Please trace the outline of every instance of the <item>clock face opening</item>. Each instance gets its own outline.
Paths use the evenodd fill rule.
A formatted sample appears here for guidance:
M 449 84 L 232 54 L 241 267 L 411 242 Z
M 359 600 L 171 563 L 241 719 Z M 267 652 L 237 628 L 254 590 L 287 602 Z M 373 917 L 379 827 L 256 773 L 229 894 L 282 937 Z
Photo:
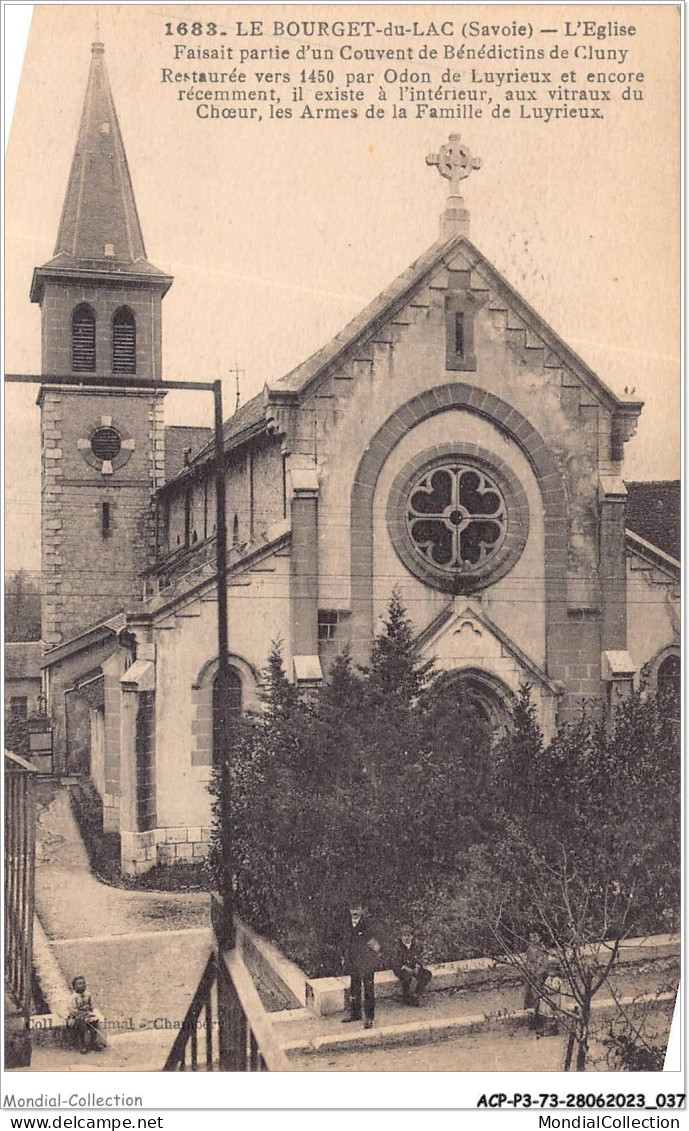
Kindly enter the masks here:
M 91 451 L 97 460 L 111 462 L 119 455 L 122 448 L 122 439 L 118 431 L 112 427 L 99 427 L 92 434 L 90 438 Z

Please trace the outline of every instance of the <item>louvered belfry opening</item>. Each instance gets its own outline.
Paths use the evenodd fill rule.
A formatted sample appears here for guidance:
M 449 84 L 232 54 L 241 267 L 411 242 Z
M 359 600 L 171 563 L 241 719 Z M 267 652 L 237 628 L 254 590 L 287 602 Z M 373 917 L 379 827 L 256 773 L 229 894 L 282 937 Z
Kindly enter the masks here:
M 121 307 L 115 313 L 113 319 L 113 372 L 117 373 L 136 374 L 136 323 L 132 311 L 127 307 Z
M 94 372 L 96 368 L 96 321 L 94 311 L 86 304 L 81 304 L 74 311 L 72 317 L 72 367 L 75 372 Z

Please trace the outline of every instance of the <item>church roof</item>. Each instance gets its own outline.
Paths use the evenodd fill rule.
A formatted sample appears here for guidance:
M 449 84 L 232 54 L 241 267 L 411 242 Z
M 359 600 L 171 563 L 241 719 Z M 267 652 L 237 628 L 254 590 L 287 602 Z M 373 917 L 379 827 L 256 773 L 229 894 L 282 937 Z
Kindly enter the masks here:
M 544 347 L 547 355 L 576 376 L 585 388 L 621 422 L 635 421 L 643 402 L 617 396 L 597 375 L 544 321 L 463 234 L 455 234 L 432 245 L 323 347 L 283 377 L 254 397 L 224 423 L 225 450 L 236 447 L 255 434 L 270 427 L 272 418 L 271 404 L 296 403 L 309 388 L 323 380 L 356 349 L 361 347 L 414 297 L 414 293 L 442 266 L 469 273 L 471 288 L 484 291 L 492 290 L 512 313 L 516 322 Z M 192 461 L 192 466 L 203 464 L 212 454 L 213 445 L 209 442 Z
M 223 425 L 223 434 L 227 446 L 234 447 L 265 424 L 265 392 L 261 391 L 239 408 Z
M 223 433 L 225 448 L 227 450 L 237 446 L 252 435 L 264 429 L 266 425 L 265 407 L 266 403 L 265 392 L 261 391 L 243 405 L 228 419 L 223 423 Z M 206 436 L 207 441 L 201 449 L 192 455 L 189 466 L 193 468 L 207 462 L 214 455 L 214 436 Z M 175 479 L 187 468 L 181 466 L 174 474 Z M 166 485 L 171 480 L 172 476 L 166 474 Z
M 148 262 L 123 141 L 106 71 L 103 43 L 94 43 L 84 104 L 53 258 L 35 272 L 31 295 L 32 301 L 40 301 L 43 278 L 52 276 L 94 274 L 113 276 L 158 277 L 169 286 L 172 279 Z
M 677 561 L 681 560 L 681 484 L 679 480 L 667 481 L 627 482 L 626 526 L 631 531 Z
M 411 293 L 427 274 L 441 265 L 445 257 L 455 250 L 460 241 L 456 236 L 450 239 L 438 241 L 431 246 L 370 303 L 359 312 L 333 339 L 273 385 L 270 391 L 278 394 L 284 391 L 300 392 L 332 363 L 336 363 L 349 348 L 369 337 L 371 333 L 407 301 Z
M 213 431 L 210 427 L 194 426 L 168 426 L 165 430 L 165 477 L 166 481 L 176 476 L 187 466 L 186 453 L 190 453 L 192 458 L 207 444 L 212 437 Z
M 470 287 L 477 290 L 492 289 L 513 313 L 526 331 L 537 338 L 551 356 L 577 376 L 584 386 L 606 407 L 625 416 L 637 416 L 643 402 L 618 397 L 598 376 L 546 323 L 462 233 L 434 244 L 387 288 L 368 305 L 327 344 L 268 389 L 268 399 L 280 400 L 281 394 L 297 395 L 334 369 L 351 349 L 361 345 L 410 301 L 416 288 L 443 264 L 451 270 L 470 271 Z

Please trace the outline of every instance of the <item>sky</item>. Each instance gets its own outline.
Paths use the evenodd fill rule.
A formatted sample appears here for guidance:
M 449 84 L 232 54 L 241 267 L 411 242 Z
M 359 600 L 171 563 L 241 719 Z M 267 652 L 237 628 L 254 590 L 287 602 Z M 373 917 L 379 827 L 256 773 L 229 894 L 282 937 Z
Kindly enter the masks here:
M 636 437 L 627 445 L 626 479 L 678 478 L 680 445 L 679 369 L 679 12 L 675 6 L 588 6 L 586 19 L 633 18 L 636 29 L 628 69 L 644 73 L 642 102 L 614 102 L 603 121 L 471 121 L 385 120 L 220 122 L 196 118 L 195 105 L 176 100 L 177 87 L 161 81 L 163 67 L 196 65 L 171 62 L 172 45 L 180 38 L 165 36 L 165 8 L 149 6 L 36 5 L 7 148 L 5 358 L 6 372 L 40 372 L 40 313 L 28 300 L 32 270 L 53 252 L 98 20 L 149 259 L 176 279 L 163 304 L 163 366 L 166 379 L 223 379 L 227 416 L 234 404 L 234 366 L 240 366 L 242 401 L 279 378 L 330 339 L 435 240 L 448 186 L 424 160 L 456 129 L 483 165 L 464 183 L 473 242 L 564 340 L 619 394 L 631 387 L 645 404 Z M 40 568 L 39 523 L 40 499 L 39 416 L 33 387 L 7 386 L 5 428 L 6 570 Z M 195 5 L 199 18 L 233 28 L 235 20 L 313 17 L 315 8 L 253 6 L 216 8 Z M 211 424 L 211 397 L 178 393 L 167 396 L 167 423 Z M 320 9 L 330 22 L 339 15 L 399 19 L 400 8 L 368 6 Z M 416 8 L 424 22 L 466 16 L 469 5 Z M 575 6 L 544 5 L 537 12 L 541 26 L 559 27 Z M 516 9 L 474 4 L 470 17 L 511 23 Z M 294 60 L 246 65 L 245 69 L 300 69 Z M 306 40 L 298 37 L 285 42 L 292 52 Z M 592 39 L 597 47 L 623 42 Z M 553 44 L 536 33 L 532 43 Z

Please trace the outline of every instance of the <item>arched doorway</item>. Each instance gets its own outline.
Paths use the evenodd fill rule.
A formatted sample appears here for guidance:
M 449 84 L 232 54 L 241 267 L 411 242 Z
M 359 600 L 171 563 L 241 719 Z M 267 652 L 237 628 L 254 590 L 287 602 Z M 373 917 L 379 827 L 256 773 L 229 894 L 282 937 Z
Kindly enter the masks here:
M 446 680 L 441 685 L 444 694 L 454 697 L 455 701 L 469 710 L 483 733 L 489 733 L 492 741 L 504 737 L 509 719 L 512 694 L 505 684 L 498 678 L 490 673 L 477 668 L 469 668 L 454 672 L 448 672 Z
M 213 762 L 218 763 L 223 751 L 223 737 L 225 733 L 225 720 L 226 716 L 231 720 L 241 715 L 243 708 L 243 690 L 242 679 L 236 668 L 230 666 L 226 667 L 225 686 L 223 690 L 220 670 L 215 673 L 212 688 L 212 721 L 213 743 Z
M 469 823 L 477 816 L 475 812 L 471 818 L 464 809 L 462 797 L 487 798 L 490 794 L 494 759 L 493 746 L 505 733 L 509 717 L 507 704 L 511 694 L 506 686 L 491 674 L 475 668 L 446 672 L 434 686 L 430 707 L 425 717 L 425 723 L 428 727 L 428 740 L 436 758 L 447 764 L 448 782 L 452 782 L 451 792 L 455 797 L 458 818 Z

